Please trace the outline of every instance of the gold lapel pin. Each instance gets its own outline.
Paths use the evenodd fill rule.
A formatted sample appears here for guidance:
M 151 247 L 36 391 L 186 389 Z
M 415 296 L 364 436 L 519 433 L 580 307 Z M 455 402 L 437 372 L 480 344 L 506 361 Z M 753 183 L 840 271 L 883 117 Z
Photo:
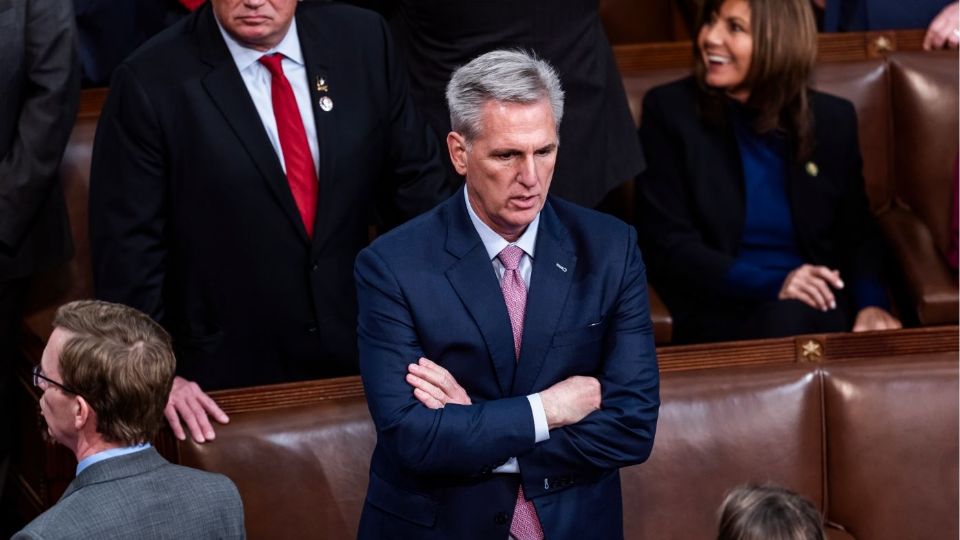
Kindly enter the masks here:
M 329 87 L 326 82 L 324 78 L 318 76 L 316 80 L 316 89 L 318 93 L 324 93 L 329 91 Z
M 805 165 L 805 170 L 808 175 L 812 177 L 818 176 L 819 170 L 818 166 L 813 161 L 808 161 Z

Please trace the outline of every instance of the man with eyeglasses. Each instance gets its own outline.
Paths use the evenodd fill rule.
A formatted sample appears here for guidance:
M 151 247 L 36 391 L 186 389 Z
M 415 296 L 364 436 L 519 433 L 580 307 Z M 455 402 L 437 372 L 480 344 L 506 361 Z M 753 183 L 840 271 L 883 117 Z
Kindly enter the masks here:
M 40 407 L 50 437 L 73 452 L 78 460 L 77 475 L 58 503 L 14 535 L 13 539 L 100 539 L 105 537 L 156 538 L 244 538 L 243 507 L 235 485 L 224 476 L 170 464 L 149 445 L 163 421 L 163 412 L 174 376 L 175 362 L 168 333 L 145 314 L 126 306 L 99 301 L 77 301 L 62 306 L 54 317 L 54 328 L 32 380 L 41 392 Z

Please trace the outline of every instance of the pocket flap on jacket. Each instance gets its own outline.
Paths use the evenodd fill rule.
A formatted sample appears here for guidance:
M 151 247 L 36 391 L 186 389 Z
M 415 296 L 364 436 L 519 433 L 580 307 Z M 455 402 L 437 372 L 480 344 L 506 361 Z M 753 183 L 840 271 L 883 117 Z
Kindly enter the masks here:
M 607 326 L 607 322 L 602 320 L 588 326 L 564 331 L 554 334 L 551 344 L 555 347 L 559 347 L 589 343 L 602 339 L 604 337 Z
M 387 482 L 371 471 L 367 495 L 367 502 L 379 509 L 422 526 L 431 527 L 435 524 L 438 503 L 427 496 L 397 487 Z

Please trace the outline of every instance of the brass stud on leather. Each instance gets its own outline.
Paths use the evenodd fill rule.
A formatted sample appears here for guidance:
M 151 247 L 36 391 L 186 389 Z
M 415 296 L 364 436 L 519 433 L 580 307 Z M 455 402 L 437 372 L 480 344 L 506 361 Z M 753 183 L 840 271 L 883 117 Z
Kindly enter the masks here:
M 874 44 L 876 51 L 881 53 L 892 52 L 894 49 L 893 42 L 886 36 L 881 35 L 876 38 Z
M 799 347 L 799 362 L 818 362 L 822 361 L 823 351 L 823 346 L 820 341 L 813 339 L 808 339 L 798 343 Z

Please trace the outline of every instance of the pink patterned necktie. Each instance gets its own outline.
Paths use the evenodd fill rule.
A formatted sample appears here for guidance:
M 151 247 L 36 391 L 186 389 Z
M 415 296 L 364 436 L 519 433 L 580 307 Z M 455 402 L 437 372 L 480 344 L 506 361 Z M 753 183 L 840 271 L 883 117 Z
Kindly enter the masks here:
M 514 341 L 515 355 L 518 361 L 521 344 L 527 291 L 522 277 L 518 269 L 520 261 L 524 253 L 522 249 L 514 245 L 509 245 L 498 254 L 498 258 L 504 266 L 505 270 L 501 283 L 501 287 L 511 323 Z M 522 485 L 519 488 L 515 506 L 513 520 L 510 527 L 510 534 L 518 540 L 540 540 L 544 537 L 534 504 L 525 498 Z
M 258 61 L 267 68 L 271 75 L 271 99 L 289 186 L 295 202 L 304 224 L 308 237 L 312 237 L 318 197 L 318 184 L 317 175 L 302 119 L 293 90 L 283 71 L 282 64 L 283 54 L 263 55 Z

